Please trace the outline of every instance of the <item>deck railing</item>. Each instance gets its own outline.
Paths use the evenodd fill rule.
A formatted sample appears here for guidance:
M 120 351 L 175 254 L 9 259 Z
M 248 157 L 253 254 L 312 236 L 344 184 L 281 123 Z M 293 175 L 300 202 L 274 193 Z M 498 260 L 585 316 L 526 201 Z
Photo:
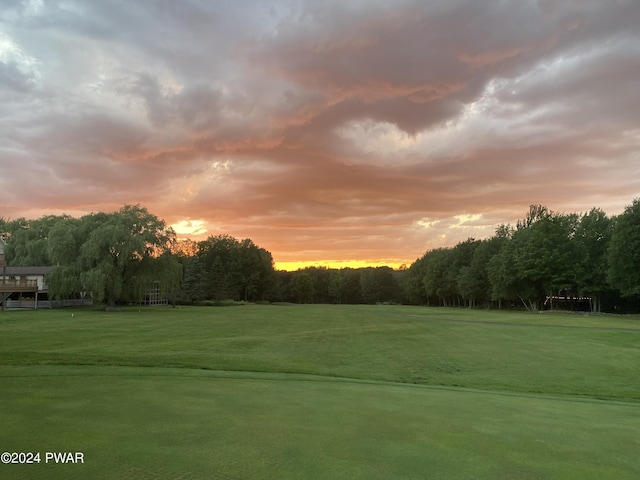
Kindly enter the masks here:
M 4 279 L 0 278 L 0 289 L 6 290 L 10 288 L 14 288 L 18 289 L 23 288 L 33 289 L 34 288 L 38 289 L 38 281 L 34 279 L 25 279 L 21 278 L 17 279 Z

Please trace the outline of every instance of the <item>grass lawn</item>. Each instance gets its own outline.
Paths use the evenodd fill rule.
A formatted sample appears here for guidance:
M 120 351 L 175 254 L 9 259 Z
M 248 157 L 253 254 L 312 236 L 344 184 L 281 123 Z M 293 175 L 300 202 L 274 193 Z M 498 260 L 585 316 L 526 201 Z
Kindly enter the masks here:
M 395 478 L 496 479 L 640 479 L 640 320 L 636 317 L 559 315 L 382 306 L 272 306 L 130 310 L 120 313 L 74 310 L 0 313 L 0 452 L 41 452 L 42 462 L 36 465 L 0 465 L 0 478 L 52 478 L 391 479 Z M 44 464 L 46 451 L 83 452 L 84 465 Z

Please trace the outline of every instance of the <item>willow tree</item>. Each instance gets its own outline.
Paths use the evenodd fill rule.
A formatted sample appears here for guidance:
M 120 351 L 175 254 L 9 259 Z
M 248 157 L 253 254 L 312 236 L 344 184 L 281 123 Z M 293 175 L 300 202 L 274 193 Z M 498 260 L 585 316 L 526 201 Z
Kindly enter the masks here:
M 6 221 L 2 227 L 2 233 L 8 241 L 7 250 L 7 262 L 13 266 L 47 266 L 52 265 L 51 259 L 48 255 L 48 243 L 51 230 L 60 224 L 68 221 L 71 217 L 65 215 L 61 216 L 51 215 L 47 215 L 38 219 L 28 220 L 24 218 L 19 218 L 9 222 Z
M 55 267 L 48 281 L 51 293 L 57 298 L 66 297 L 76 294 L 90 294 L 95 301 L 113 305 L 118 302 L 138 301 L 155 282 L 159 282 L 161 290 L 165 294 L 178 287 L 181 276 L 181 265 L 171 253 L 171 247 L 175 240 L 175 234 L 165 223 L 140 206 L 126 205 L 117 212 L 90 214 L 78 219 L 68 218 L 56 224 L 49 233 L 48 254 Z

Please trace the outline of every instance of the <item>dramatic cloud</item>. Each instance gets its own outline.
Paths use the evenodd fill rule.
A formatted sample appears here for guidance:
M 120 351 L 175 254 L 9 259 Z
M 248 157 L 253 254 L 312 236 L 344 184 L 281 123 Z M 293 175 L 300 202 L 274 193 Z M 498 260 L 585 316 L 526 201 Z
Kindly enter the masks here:
M 0 1 L 0 216 L 10 218 L 118 209 L 123 203 L 140 203 L 192 239 L 223 233 L 249 238 L 271 251 L 280 267 L 354 261 L 395 264 L 410 263 L 427 249 L 491 235 L 497 225 L 521 218 L 533 202 L 558 211 L 579 212 L 598 206 L 615 215 L 640 194 L 640 81 L 640 4 L 635 0 L 539 0 L 505 1 L 445 0 L 383 2 L 367 0 L 320 2 L 299 0 L 226 2 Z

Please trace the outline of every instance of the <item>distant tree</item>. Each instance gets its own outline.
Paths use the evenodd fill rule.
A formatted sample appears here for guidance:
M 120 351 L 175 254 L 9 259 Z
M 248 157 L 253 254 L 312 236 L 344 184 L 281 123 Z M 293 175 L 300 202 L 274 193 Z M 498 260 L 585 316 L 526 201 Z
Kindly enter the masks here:
M 565 288 L 574 289 L 576 284 L 578 259 L 576 245 L 573 239 L 577 228 L 578 218 L 576 214 L 565 215 L 552 212 L 542 206 L 532 206 L 526 220 L 519 223 L 518 229 L 514 232 L 507 251 L 511 256 L 513 275 L 510 284 L 516 287 L 516 294 L 528 309 L 535 310 L 541 308 L 544 297 Z
M 393 270 L 393 275 L 395 280 L 396 288 L 396 296 L 394 302 L 401 304 L 408 304 L 412 303 L 407 295 L 407 291 L 406 287 L 407 283 L 407 279 L 409 275 L 409 269 L 407 265 L 403 263 L 397 270 Z
M 221 300 L 217 296 L 226 291 L 226 298 L 231 298 L 235 300 L 241 300 L 240 286 L 242 281 L 240 269 L 240 242 L 236 239 L 228 235 L 209 236 L 206 240 L 199 242 L 198 247 L 198 256 L 200 260 L 206 280 L 206 298 L 212 300 Z
M 267 298 L 272 290 L 275 276 L 275 272 L 271 253 L 264 249 L 259 247 L 249 239 L 243 239 L 240 243 L 239 267 L 242 280 L 240 286 L 242 298 L 246 301 L 263 300 Z
M 68 218 L 51 229 L 47 251 L 55 267 L 49 279 L 50 292 L 56 297 L 62 297 L 79 292 L 90 292 L 96 301 L 112 305 L 120 301 L 137 301 L 154 282 L 159 281 L 164 293 L 177 289 L 181 276 L 181 266 L 170 250 L 176 234 L 163 222 L 140 206 L 126 205 L 117 212 L 91 214 L 76 220 Z
M 468 301 L 470 305 L 475 302 L 476 296 L 473 291 L 475 289 L 467 290 L 471 286 L 469 281 L 475 284 L 477 281 L 475 274 L 471 268 L 471 264 L 473 257 L 475 251 L 480 242 L 471 237 L 466 240 L 459 243 L 451 249 L 450 256 L 451 264 L 447 272 L 447 282 L 452 288 L 451 294 L 455 299 L 456 304 L 460 307 L 461 299 Z M 465 291 L 461 291 L 461 286 L 465 286 Z
M 467 302 L 469 308 L 473 307 L 478 299 L 483 299 L 485 294 L 483 281 L 482 272 L 478 271 L 470 265 L 461 267 L 458 275 L 457 284 L 457 288 L 461 295 Z
M 304 269 L 311 275 L 314 286 L 314 303 L 330 303 L 332 299 L 329 293 L 329 289 L 331 272 L 327 267 L 309 267 Z
M 518 221 L 516 230 L 521 230 L 529 228 L 539 221 L 545 219 L 549 218 L 552 214 L 546 206 L 539 205 L 531 205 L 524 219 Z
M 179 257 L 189 258 L 194 257 L 198 254 L 198 242 L 187 238 L 177 240 L 172 244 L 171 248 L 171 252 L 175 255 Z
M 270 290 L 271 297 L 274 301 L 285 302 L 295 302 L 297 299 L 294 290 L 294 285 L 295 281 L 293 272 L 285 271 L 277 271 L 273 274 L 275 279 Z
M 361 280 L 362 269 L 345 268 L 341 270 L 344 280 L 344 303 L 353 304 L 359 304 L 363 303 Z
M 499 253 L 506 240 L 505 238 L 496 236 L 477 243 L 473 252 L 469 265 L 461 268 L 458 278 L 458 288 L 461 295 L 467 300 L 469 308 L 477 304 L 475 302 L 482 302 L 488 307 L 492 297 L 492 287 L 489 276 L 489 266 L 493 257 Z
M 519 298 L 519 291 L 522 291 L 522 286 L 516 271 L 515 260 L 514 246 L 512 241 L 508 241 L 498 253 L 491 257 L 487 266 L 487 274 L 491 287 L 491 299 L 498 302 L 498 308 L 502 308 L 502 300 L 512 301 Z
M 18 219 L 5 225 L 6 235 L 10 240 L 8 243 L 6 252 L 7 262 L 12 265 L 33 266 L 48 266 L 52 265 L 52 261 L 48 253 L 50 231 L 59 224 L 64 224 L 72 218 L 65 215 L 61 216 L 49 215 L 33 220 L 26 220 L 23 218 Z
M 495 230 L 495 234 L 493 238 L 501 239 L 503 241 L 508 240 L 512 238 L 515 230 L 511 225 L 507 224 L 500 224 Z
M 220 256 L 216 256 L 208 274 L 209 280 L 209 291 L 207 295 L 210 299 L 221 301 L 230 298 L 228 287 L 229 283 L 225 269 L 225 267 L 222 262 Z
M 439 248 L 430 251 L 425 256 L 424 260 L 425 264 L 424 271 L 423 284 L 427 298 L 438 298 L 438 304 L 444 306 L 452 305 L 453 299 L 457 290 L 455 275 L 448 269 L 452 264 L 452 249 L 443 248 Z
M 185 264 L 181 292 L 181 299 L 187 303 L 194 304 L 206 299 L 207 298 L 206 283 L 206 278 L 202 262 L 198 256 L 191 256 Z
M 361 274 L 361 280 L 362 296 L 365 303 L 390 302 L 398 301 L 399 293 L 399 286 L 393 273 L 393 270 L 389 267 L 377 267 L 375 268 L 364 268 Z
M 423 281 L 425 276 L 426 262 L 427 252 L 421 257 L 415 260 L 406 271 L 402 283 L 403 295 L 407 302 L 413 304 L 427 304 L 427 297 Z
M 609 264 L 607 277 L 610 284 L 615 288 L 619 290 L 624 298 L 640 295 L 640 198 L 636 198 L 633 203 L 625 208 L 624 212 L 614 219 L 611 238 L 608 249 L 608 256 Z
M 608 262 L 607 253 L 611 236 L 611 221 L 602 210 L 594 208 L 589 212 L 581 216 L 576 232 L 575 239 L 578 256 L 578 270 L 577 274 L 578 284 L 581 294 L 589 295 L 593 297 L 592 307 L 594 311 L 600 311 L 602 295 L 612 289 L 607 282 L 607 276 Z
M 341 271 L 337 270 L 332 270 L 330 274 L 328 286 L 328 294 L 331 300 L 335 303 L 341 304 L 343 301 L 345 290 L 345 284 L 344 277 Z
M 266 298 L 273 287 L 274 279 L 273 259 L 270 253 L 264 249 L 260 248 L 249 239 L 238 240 L 228 235 L 209 236 L 205 241 L 200 242 L 198 254 L 203 264 L 207 282 L 208 296 L 213 299 L 224 292 L 230 298 L 237 300 L 245 300 L 252 301 Z
M 296 274 L 295 279 L 295 283 L 294 287 L 295 293 L 300 303 L 309 303 L 313 301 L 315 290 L 313 282 L 311 275 L 307 272 L 302 271 Z

